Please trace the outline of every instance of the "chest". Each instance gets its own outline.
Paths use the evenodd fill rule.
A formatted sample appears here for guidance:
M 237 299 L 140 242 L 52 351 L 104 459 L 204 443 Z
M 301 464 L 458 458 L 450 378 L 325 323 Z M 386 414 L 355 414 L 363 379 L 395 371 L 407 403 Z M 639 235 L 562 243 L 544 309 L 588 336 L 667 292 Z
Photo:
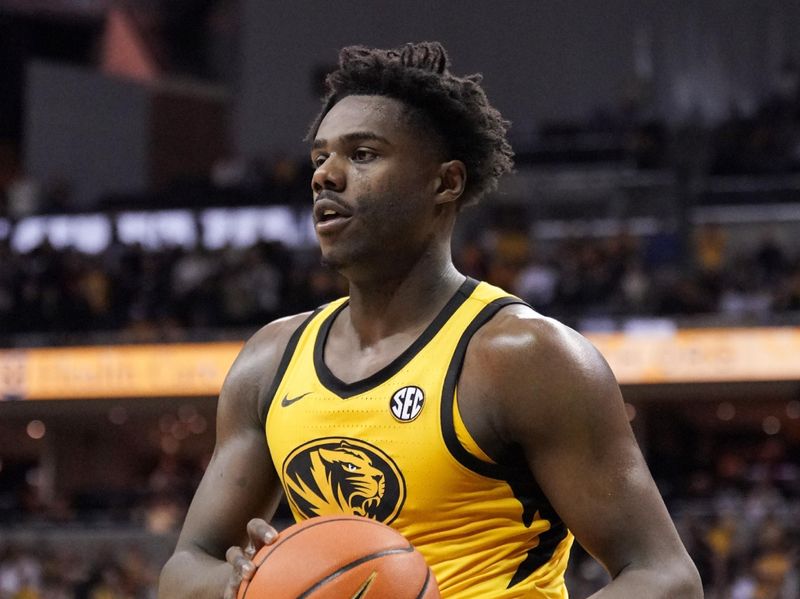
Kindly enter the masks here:
M 405 506 L 404 514 L 408 517 L 410 505 L 430 505 L 430 494 L 455 492 L 458 486 L 457 473 L 442 434 L 441 417 L 446 406 L 441 393 L 447 368 L 420 368 L 412 364 L 383 383 L 347 397 L 331 392 L 314 377 L 297 371 L 287 374 L 285 381 L 286 390 L 270 408 L 266 431 L 273 463 L 282 481 L 287 499 L 297 519 L 345 512 L 374 518 L 384 522 L 394 521 Z
M 414 342 L 419 337 L 420 331 L 414 331 L 399 333 L 383 339 L 369 346 L 363 347 L 353 335 L 338 334 L 334 328 L 326 339 L 322 352 L 324 367 L 337 379 L 346 383 L 350 383 L 368 378 L 382 371 L 389 366 L 403 354 Z
M 480 402 L 483 398 L 460 386 L 464 355 L 473 332 L 501 306 L 459 294 L 423 333 L 390 339 L 366 352 L 348 343 L 348 339 L 332 333 L 332 325 L 343 304 L 334 305 L 319 315 L 287 350 L 267 409 L 266 434 L 270 454 L 296 519 L 345 512 L 406 524 L 414 522 L 416 510 L 436 505 L 447 506 L 454 498 L 467 496 L 479 489 L 496 488 L 497 468 L 481 460 L 485 458 L 471 436 L 474 428 L 481 435 L 492 430 L 482 424 Z M 468 412 L 469 428 L 465 428 L 458 410 L 463 400 Z

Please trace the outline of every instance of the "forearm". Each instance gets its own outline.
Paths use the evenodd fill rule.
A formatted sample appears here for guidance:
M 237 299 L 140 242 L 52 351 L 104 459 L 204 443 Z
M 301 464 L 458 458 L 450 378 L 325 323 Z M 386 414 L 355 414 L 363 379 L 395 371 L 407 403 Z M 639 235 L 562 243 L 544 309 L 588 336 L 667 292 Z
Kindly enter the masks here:
M 643 597 L 650 599 L 703 599 L 702 584 L 698 573 L 693 563 L 668 564 L 660 564 L 650 568 L 640 568 L 630 567 L 623 569 L 617 577 L 608 585 L 598 592 L 592 595 L 589 599 L 639 599 Z
M 199 551 L 179 550 L 169 559 L 162 570 L 159 581 L 158 599 L 221 599 L 232 572 L 232 568 L 227 562 L 219 560 Z

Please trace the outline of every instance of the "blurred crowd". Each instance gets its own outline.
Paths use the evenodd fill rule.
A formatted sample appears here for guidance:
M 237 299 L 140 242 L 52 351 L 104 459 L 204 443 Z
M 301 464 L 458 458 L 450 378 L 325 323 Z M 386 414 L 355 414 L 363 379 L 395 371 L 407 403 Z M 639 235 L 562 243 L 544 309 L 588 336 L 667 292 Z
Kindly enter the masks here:
M 608 319 L 638 317 L 684 317 L 717 315 L 730 318 L 731 322 L 765 322 L 774 315 L 800 310 L 800 250 L 772 236 L 765 236 L 755 247 L 743 248 L 734 243 L 733 234 L 720 226 L 703 226 L 695 229 L 687 243 L 675 232 L 666 231 L 650 236 L 637 236 L 624 232 L 605 237 L 569 237 L 546 244 L 533 244 L 525 232 L 499 232 L 488 237 L 488 243 L 465 245 L 458 254 L 462 270 L 478 278 L 484 278 L 518 295 L 539 311 L 584 329 L 600 326 Z
M 727 113 L 710 120 L 698 106 L 695 114 L 686 115 L 677 123 L 668 123 L 654 114 L 652 89 L 646 81 L 631 81 L 613 105 L 597 107 L 587 118 L 574 121 L 543 123 L 528 139 L 514 139 L 518 164 L 609 162 L 623 161 L 640 169 L 695 169 L 709 175 L 770 175 L 800 172 L 800 66 L 790 57 L 782 62 L 774 81 L 759 103 L 745 107 L 732 100 Z
M 786 444 L 774 438 L 767 441 L 744 443 L 714 456 L 706 455 L 705 465 L 701 467 L 697 461 L 683 476 L 656 477 L 683 539 L 700 572 L 708 599 L 797 599 L 800 595 L 800 472 L 796 446 L 790 454 Z M 581 549 L 577 547 L 571 572 L 571 590 L 575 597 L 586 597 L 609 579 L 605 571 Z
M 667 498 L 678 516 L 677 523 L 706 584 L 708 599 L 795 599 L 800 596 L 800 467 L 798 448 L 777 437 L 758 441 L 736 440 L 722 448 L 710 445 L 698 447 L 698 459 L 705 467 L 691 469 L 682 479 L 682 484 L 668 492 Z M 676 485 L 676 480 L 672 478 L 662 486 Z
M 150 599 L 156 597 L 157 578 L 162 564 L 175 542 L 174 534 L 185 515 L 190 499 L 204 466 L 165 454 L 139 481 L 132 481 L 127 493 L 129 501 L 120 502 L 118 498 L 77 496 L 55 501 L 45 501 L 37 484 L 23 482 L 0 493 L 0 520 L 8 533 L 9 539 L 0 538 L 0 599 Z M 15 530 L 27 533 L 16 540 L 12 534 Z M 94 504 L 92 509 L 81 508 L 86 502 Z
M 35 543 L 6 544 L 0 543 L 0 599 L 154 599 L 156 595 L 157 581 L 160 565 L 145 555 L 132 544 L 120 550 L 91 547 L 72 548 L 62 547 L 55 549 Z
M 314 308 L 347 292 L 342 279 L 322 266 L 315 250 L 290 250 L 278 243 L 264 242 L 248 247 L 215 249 L 168 247 L 156 250 L 115 242 L 100 254 L 85 254 L 73 249 L 58 250 L 46 243 L 27 253 L 18 253 L 0 240 L 0 336 L 4 344 L 13 344 L 15 335 L 38 333 L 60 333 L 66 341 L 84 340 L 87 332 L 115 331 L 131 341 L 178 340 L 202 330 L 243 327 L 253 329 L 275 317 Z M 713 314 L 735 323 L 766 323 L 778 316 L 800 311 L 800 249 L 775 237 L 765 236 L 756 246 L 743 250 L 733 243 L 732 234 L 721 227 L 707 226 L 696 229 L 686 254 L 676 234 L 665 233 L 646 237 L 622 233 L 603 238 L 571 237 L 537 246 L 527 233 L 488 229 L 456 248 L 455 260 L 464 273 L 492 282 L 520 296 L 540 312 L 584 329 L 603 325 L 604 319 L 639 317 L 687 317 Z
M 800 592 L 800 469 L 797 447 L 777 437 L 731 440 L 723 451 L 717 451 L 720 441 L 707 438 L 695 443 L 690 457 L 686 446 L 682 456 L 660 450 L 650 457 L 656 479 L 687 548 L 699 569 L 708 599 L 798 599 Z M 48 515 L 39 514 L 33 522 L 41 540 L 13 541 L 0 539 L 0 599 L 148 599 L 155 596 L 158 571 L 174 541 L 203 466 L 165 455 L 145 478 L 150 500 L 129 511 L 127 525 L 134 525 L 152 535 L 158 549 L 125 539 L 63 543 L 47 542 Z M 567 578 L 572 598 L 584 599 L 608 581 L 608 573 L 576 544 Z M 278 515 L 278 528 L 288 524 L 288 510 L 282 505 Z M 56 522 L 62 532 L 68 524 L 60 520 Z
M 314 308 L 348 292 L 344 280 L 321 265 L 316 249 L 291 249 L 275 241 L 217 249 L 166 246 L 156 249 L 115 240 L 97 255 L 45 243 L 25 253 L 13 249 L 8 230 L 0 236 L 0 348 L 38 343 L 135 342 L 175 341 L 215 336 L 242 338 L 273 318 Z M 583 330 L 618 327 L 627 319 L 665 318 L 708 325 L 800 323 L 800 246 L 797 236 L 769 232 L 743 245 L 734 226 L 702 225 L 683 231 L 667 228 L 645 234 L 569 235 L 535 240 L 527 221 L 507 228 L 490 222 L 462 234 L 453 252 L 461 272 L 506 288 L 541 312 Z M 35 536 L 0 538 L 0 599 L 154 599 L 158 571 L 182 521 L 205 464 L 166 453 L 119 497 L 97 492 L 45 501 L 22 472 L 13 493 L 0 492 L 0 527 L 33 530 Z M 708 599 L 800 599 L 800 473 L 798 447 L 773 438 L 734 443 L 727 451 L 710 441 L 687 456 L 647 455 L 655 476 L 683 538 L 702 575 Z M 696 169 L 703 175 L 774 175 L 800 172 L 800 71 L 787 62 L 780 85 L 762 105 L 747 114 L 736 111 L 712 126 L 696 123 L 672 129 L 645 114 L 636 98 L 580 123 L 553 123 L 542 127 L 528 139 L 515 139 L 519 165 L 592 162 L 633 164 L 640 169 Z M 159 194 L 99 197 L 93 209 L 131 208 L 223 206 L 274 203 L 298 206 L 308 202 L 309 165 L 284 157 L 265 159 L 222 156 L 205 180 L 178 181 Z M 38 182 L 18 171 L 0 191 L 0 214 L 12 228 L 17 220 L 35 214 L 76 212 L 87 208 L 86 198 L 72 198 L 69 180 Z M 162 545 L 159 552 L 132 541 L 49 544 L 48 533 L 72 528 L 79 531 L 99 528 L 142 531 Z M 608 574 L 576 544 L 568 579 L 572 598 L 584 599 L 605 583 Z M 285 505 L 278 517 L 286 523 Z
M 19 254 L 0 244 L 0 331 L 12 336 L 16 333 L 62 333 L 86 340 L 86 332 L 115 331 L 119 337 L 137 341 L 169 340 L 203 329 L 260 325 L 283 313 L 311 308 L 342 293 L 341 283 L 336 276 L 301 254 L 293 254 L 280 244 L 262 243 L 246 248 L 231 248 L 215 251 L 202 249 L 188 250 L 178 247 L 150 251 L 139 245 L 114 244 L 98 255 L 84 254 L 72 249 L 60 251 L 46 244 L 26 254 Z
M 14 481 L 6 477 L 4 488 L 0 487 L 0 522 L 10 539 L 0 538 L 0 599 L 155 599 L 158 574 L 176 541 L 176 535 L 207 462 L 207 456 L 197 461 L 165 452 L 123 491 L 111 492 L 102 489 L 81 491 L 68 498 L 46 499 L 28 470 Z M 25 533 L 15 540 L 14 531 Z
M 156 249 L 115 240 L 98 255 L 45 244 L 23 253 L 12 248 L 10 231 L 0 231 L 0 347 L 63 343 L 176 341 L 221 336 L 240 339 L 275 317 L 310 309 L 348 292 L 344 280 L 321 265 L 316 249 L 291 249 L 275 242 L 218 249 L 167 246 Z M 743 244 L 735 227 L 704 225 L 681 231 L 667 228 L 644 235 L 624 231 L 602 236 L 566 235 L 557 239 L 533 239 L 527 222 L 504 228 L 491 223 L 463 234 L 453 256 L 462 273 L 497 284 L 524 299 L 537 310 L 582 330 L 617 327 L 626 319 L 665 318 L 706 325 L 800 323 L 800 236 L 769 233 Z M 206 463 L 172 452 L 161 455 L 119 494 L 101 488 L 59 498 L 44 498 L 27 464 L 16 473 L 6 461 L 0 491 L 0 599 L 155 599 L 158 572 L 182 522 Z M 777 437 L 665 440 L 654 436 L 647 461 L 702 577 L 708 599 L 800 599 L 800 447 Z M 787 59 L 761 103 L 746 110 L 735 106 L 712 124 L 700 116 L 673 124 L 653 116 L 653 98 L 645 85 L 632 85 L 614 107 L 601 107 L 581 121 L 541 123 L 531 132 L 512 130 L 519 167 L 587 164 L 656 169 L 690 179 L 690 187 L 718 175 L 767 177 L 800 173 L 800 66 Z M 9 36 L 7 78 L 17 83 L 0 88 L 1 133 L 13 132 L 14 147 L 0 145 L 0 218 L 10 226 L 28 216 L 100 210 L 279 204 L 298 207 L 309 203 L 309 161 L 285 156 L 221 155 L 205 177 L 174 181 L 162 189 L 129 196 L 113 192 L 98 198 L 76 198 L 68 176 L 39 182 L 21 165 L 22 44 Z M 159 68 L 222 81 L 237 75 L 227 59 L 234 33 L 231 18 L 236 2 L 212 0 L 200 2 L 124 2 L 149 32 Z M 607 573 L 576 544 L 568 577 L 572 598 L 585 599 L 607 581 Z M 207 44 L 207 30 L 225 43 Z M 796 203 L 797 190 L 789 189 L 789 202 Z M 53 543 L 55 530 L 67 536 Z M 280 522 L 289 516 L 281 506 Z
M 47 333 L 47 340 L 85 341 L 87 331 L 113 331 L 134 341 L 178 340 L 205 330 L 225 330 L 230 334 L 252 330 L 275 316 L 314 307 L 346 292 L 342 279 L 320 265 L 315 250 L 291 250 L 279 244 L 263 242 L 250 247 L 213 250 L 170 247 L 157 250 L 115 242 L 98 255 L 41 246 L 27 254 L 16 253 L 6 244 L 0 244 L 0 328 L 10 341 L 32 332 Z M 527 231 L 488 226 L 456 246 L 455 259 L 462 271 L 512 290 L 541 311 L 576 325 L 596 326 L 616 317 L 717 315 L 752 323 L 800 311 L 800 251 L 783 235 L 766 235 L 743 248 L 732 229 L 711 225 L 695 228 L 686 247 L 674 233 L 640 236 L 624 232 L 603 237 L 575 237 L 533 242 Z M 658 483 L 704 581 L 709 599 L 799 599 L 798 548 L 800 544 L 800 469 L 797 448 L 773 440 L 718 451 L 720 445 L 708 441 L 690 456 L 648 456 Z M 42 599 L 72 597 L 95 599 L 143 599 L 153 597 L 162 558 L 134 544 L 119 543 L 95 554 L 73 547 L 37 547 L 29 542 L 0 541 L 0 599 Z M 136 484 L 132 480 L 125 498 L 85 494 L 45 504 L 28 484 L 0 512 L 3 526 L 100 526 L 135 527 L 171 546 L 205 464 L 164 454 Z M 571 596 L 582 599 L 601 586 L 608 577 L 602 568 L 576 545 L 569 577 Z M 655 439 L 653 445 L 661 452 L 670 445 Z

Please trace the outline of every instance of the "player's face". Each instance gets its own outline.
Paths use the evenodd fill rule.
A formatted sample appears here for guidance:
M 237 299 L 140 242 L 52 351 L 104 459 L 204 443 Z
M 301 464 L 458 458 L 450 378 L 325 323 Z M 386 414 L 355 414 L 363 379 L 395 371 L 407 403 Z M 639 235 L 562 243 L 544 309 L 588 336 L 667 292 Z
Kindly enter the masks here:
M 312 180 L 315 227 L 325 262 L 347 274 L 355 274 L 354 269 L 367 268 L 373 274 L 414 260 L 432 234 L 439 164 L 430 136 L 421 134 L 409 124 L 401 101 L 381 96 L 348 96 L 337 103 L 324 118 L 313 142 L 311 157 L 315 170 Z

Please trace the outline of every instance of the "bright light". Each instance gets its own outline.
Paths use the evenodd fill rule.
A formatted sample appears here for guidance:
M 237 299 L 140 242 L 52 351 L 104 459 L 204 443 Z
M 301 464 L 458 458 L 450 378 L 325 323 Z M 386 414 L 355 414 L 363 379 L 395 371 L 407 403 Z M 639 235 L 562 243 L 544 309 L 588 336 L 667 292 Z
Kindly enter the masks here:
M 209 208 L 198 213 L 185 209 L 121 212 L 115 222 L 106 214 L 31 216 L 20 219 L 12 229 L 9 219 L 0 219 L 0 239 L 10 238 L 11 245 L 18 253 L 27 253 L 47 241 L 57 248 L 73 247 L 84 253 L 98 254 L 108 247 L 112 239 L 112 230 L 116 227 L 121 242 L 128 245 L 139 244 L 149 249 L 178 246 L 193 248 L 201 244 L 208 249 L 220 249 L 224 247 L 248 247 L 260 241 L 278 241 L 290 247 L 315 245 L 316 241 L 310 210 L 306 209 L 301 212 L 284 205 L 231 208 Z M 199 228 L 196 219 L 203 225 Z M 197 237 L 202 230 L 202 239 Z
M 197 242 L 196 227 L 193 214 L 188 210 L 171 210 L 154 212 L 125 212 L 120 214 L 117 221 L 120 240 L 126 244 L 140 243 L 145 247 L 152 249 L 179 245 L 188 248 L 194 248 Z
M 28 423 L 26 430 L 29 437 L 33 439 L 38 440 L 44 437 L 46 433 L 46 429 L 45 425 L 42 421 L 38 420 L 33 420 Z

